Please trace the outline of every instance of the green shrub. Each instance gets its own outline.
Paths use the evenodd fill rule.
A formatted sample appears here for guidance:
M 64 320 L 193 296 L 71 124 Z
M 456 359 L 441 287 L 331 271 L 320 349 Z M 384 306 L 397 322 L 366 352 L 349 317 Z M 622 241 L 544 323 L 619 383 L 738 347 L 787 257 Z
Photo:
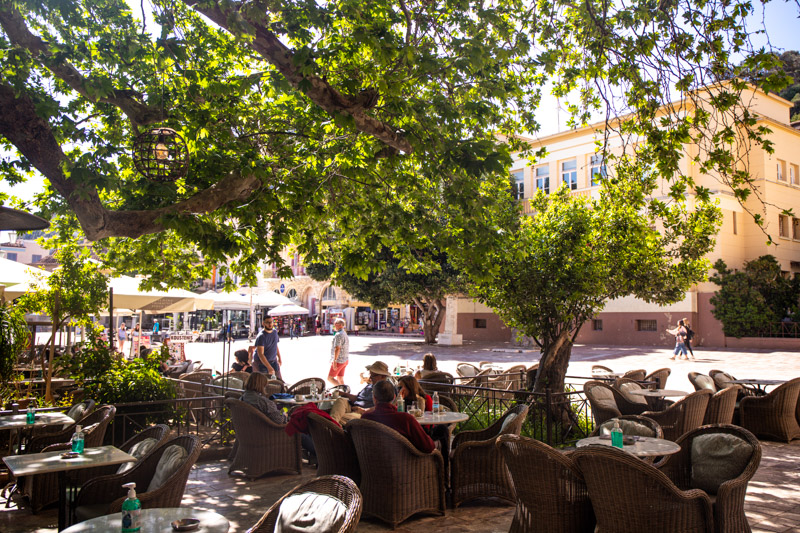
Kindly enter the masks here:
M 114 363 L 114 358 L 107 342 L 102 339 L 102 328 L 97 328 L 91 325 L 87 329 L 88 340 L 73 347 L 71 354 L 65 354 L 54 361 L 56 372 L 65 372 L 77 382 L 79 386 L 83 386 L 84 382 L 88 379 L 98 378 L 103 376 L 111 370 Z
M 172 399 L 176 398 L 176 391 L 172 383 L 161 375 L 160 366 L 163 361 L 161 352 L 156 351 L 141 358 L 137 358 L 131 361 L 121 360 L 113 362 L 109 370 L 97 377 L 95 381 L 86 387 L 87 396 L 100 403 L 110 404 L 154 401 Z

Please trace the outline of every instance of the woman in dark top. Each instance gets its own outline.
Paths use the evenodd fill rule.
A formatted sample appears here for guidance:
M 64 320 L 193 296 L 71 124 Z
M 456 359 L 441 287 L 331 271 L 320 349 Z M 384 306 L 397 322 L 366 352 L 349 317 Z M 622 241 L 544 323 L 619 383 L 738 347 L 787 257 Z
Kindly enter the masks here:
M 283 424 L 287 423 L 288 418 L 277 406 L 274 402 L 267 397 L 264 392 L 269 380 L 267 375 L 260 373 L 252 373 L 248 378 L 244 386 L 244 391 L 240 398 L 240 400 L 254 407 L 263 413 L 272 421 L 277 424 Z
M 247 350 L 241 349 L 243 350 L 237 350 L 234 354 L 237 361 L 232 364 L 232 369 L 235 371 L 243 371 L 248 373 L 252 373 L 253 371 L 252 367 L 249 363 L 249 355 Z
M 417 380 L 417 379 L 412 376 L 401 376 L 398 381 L 398 395 L 407 402 L 407 408 L 413 404 L 415 404 L 418 398 L 424 398 L 425 402 L 425 410 L 428 411 L 432 410 L 432 406 L 433 404 L 431 396 L 426 394 Z

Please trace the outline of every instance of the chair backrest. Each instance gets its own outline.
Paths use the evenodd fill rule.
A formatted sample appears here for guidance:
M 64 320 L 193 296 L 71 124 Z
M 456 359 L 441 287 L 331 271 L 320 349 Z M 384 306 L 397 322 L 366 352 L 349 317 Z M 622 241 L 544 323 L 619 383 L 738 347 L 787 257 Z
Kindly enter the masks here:
M 711 424 L 732 424 L 736 406 L 736 402 L 740 387 L 736 386 L 731 386 L 715 393 L 710 397 L 703 422 L 704 425 Z
M 622 415 L 610 419 L 596 426 L 590 436 L 609 435 L 617 420 L 620 422 L 620 427 L 625 435 L 651 436 L 657 438 L 663 438 L 663 431 L 660 425 L 654 419 L 641 415 Z
M 263 393 L 267 396 L 271 396 L 273 394 L 282 393 L 286 393 L 287 391 L 285 383 L 281 380 L 275 379 L 270 379 L 267 384 Z
M 95 447 L 102 446 L 107 428 L 109 424 L 115 415 L 116 409 L 114 405 L 104 405 L 82 418 L 77 424 L 81 425 L 85 435 L 84 436 L 85 447 Z
M 152 438 L 157 440 L 156 448 L 166 439 L 169 433 L 169 427 L 163 423 L 145 428 L 119 446 L 119 449 L 127 453 L 137 444 L 149 438 Z
M 521 432 L 522 426 L 527 416 L 529 408 L 527 404 L 517 404 L 506 411 L 500 419 L 489 427 L 496 429 L 496 435 L 511 434 L 517 435 Z
M 473 377 L 479 373 L 480 369 L 476 366 L 469 363 L 459 363 L 457 366 L 457 372 L 459 376 L 464 377 Z
M 162 442 L 160 446 L 137 463 L 127 474 L 132 479 L 136 480 L 137 486 L 137 493 L 142 498 L 156 474 L 162 455 L 172 446 L 178 446 L 184 449 L 187 454 L 186 460 L 179 465 L 160 485 L 156 490 L 160 495 L 156 502 L 148 502 L 147 507 L 179 507 L 182 499 L 186 483 L 192 467 L 199 457 L 202 447 L 202 443 L 198 437 L 193 435 L 183 435 Z
M 665 389 L 667 380 L 671 373 L 671 368 L 661 368 L 645 376 L 644 381 L 655 381 L 657 384 L 656 388 L 661 389 Z
M 354 533 L 358 524 L 363 508 L 363 497 L 356 483 L 347 477 L 335 475 L 323 475 L 300 484 L 293 489 L 276 502 L 248 532 L 253 533 L 272 533 L 277 530 L 276 526 L 280 516 L 282 504 L 293 496 L 307 493 L 317 495 L 326 495 L 331 496 L 343 504 L 346 509 L 342 523 L 335 529 L 329 529 L 324 533 Z
M 352 391 L 349 385 L 344 384 L 342 385 L 335 386 L 330 389 L 331 392 L 336 391 L 342 392 L 348 394 Z
M 705 389 L 710 390 L 715 393 L 719 390 L 716 385 L 715 381 L 709 376 L 701 373 L 695 372 L 688 372 L 688 378 L 690 382 L 696 390 L 700 390 Z
M 452 412 L 458 412 L 458 407 L 454 400 L 448 396 L 444 395 L 439 396 L 440 405 L 448 410 Z
M 322 475 L 342 475 L 352 479 L 358 483 L 361 476 L 360 469 L 355 449 L 350 436 L 342 427 L 327 418 L 310 412 L 307 416 L 308 429 L 314 443 L 318 462 L 317 474 Z
M 633 391 L 645 389 L 638 382 L 631 379 L 622 377 L 622 378 L 617 379 L 613 387 L 614 388 L 621 393 L 625 400 L 631 403 L 645 405 L 647 404 L 645 397 L 633 394 L 630 393 Z
M 615 399 L 614 393 L 611 387 L 605 383 L 597 381 L 587 381 L 583 387 L 585 396 L 589 401 L 596 424 L 600 424 L 612 417 L 621 415 Z
M 593 375 L 595 374 L 600 375 L 614 374 L 613 370 L 608 367 L 600 365 L 593 365 L 591 370 Z
M 242 381 L 242 383 L 245 383 L 251 374 L 247 372 L 241 371 L 231 371 L 224 375 L 226 376 L 238 379 Z
M 569 456 L 539 441 L 516 435 L 501 435 L 494 444 L 502 455 L 513 480 L 515 494 L 519 505 L 526 511 L 515 516 L 511 531 L 556 531 L 570 533 L 580 533 L 588 531 L 594 531 L 595 519 L 587 488 L 581 473 Z
M 665 438 L 671 440 L 675 440 L 685 433 L 701 426 L 703 422 L 709 401 L 713 393 L 708 390 L 700 390 L 692 393 L 674 403 L 666 409 L 665 413 L 672 413 L 677 411 L 675 424 L 670 427 L 664 427 Z
M 291 394 L 300 394 L 307 395 L 311 393 L 312 384 L 316 384 L 317 393 L 321 393 L 325 391 L 325 381 L 321 378 L 312 377 L 303 379 L 288 387 L 287 392 Z
M 454 383 L 454 379 L 451 374 L 444 372 L 437 371 L 429 374 L 420 380 L 420 383 L 426 393 L 431 394 L 435 391 L 441 393 L 450 394 L 452 390 L 452 384 Z
M 583 475 L 596 516 L 599 529 L 603 531 L 634 531 L 645 529 L 650 533 L 673 533 L 678 531 L 713 532 L 713 515 L 711 502 L 708 496 L 702 492 L 684 493 L 662 472 L 646 462 L 624 451 L 607 446 L 590 446 L 577 449 L 571 457 Z M 613 481 L 609 481 L 609 472 L 613 472 Z
M 489 368 L 484 368 L 477 374 L 471 379 L 461 380 L 460 385 L 464 385 L 480 387 L 488 386 L 490 378 L 494 373 L 493 369 Z
M 89 414 L 94 410 L 95 406 L 95 401 L 91 399 L 88 399 L 72 405 L 66 414 L 75 421 Z
M 183 381 L 186 381 L 205 384 L 210 383 L 213 379 L 210 372 L 206 372 L 195 371 L 181 375 L 179 379 Z
M 718 389 L 723 389 L 727 387 L 733 385 L 729 382 L 737 378 L 723 371 L 717 370 L 710 370 L 709 375 L 714 381 Z
M 643 381 L 647 372 L 643 369 L 637 369 L 635 370 L 630 370 L 624 373 L 622 377 L 630 379 L 636 381 Z

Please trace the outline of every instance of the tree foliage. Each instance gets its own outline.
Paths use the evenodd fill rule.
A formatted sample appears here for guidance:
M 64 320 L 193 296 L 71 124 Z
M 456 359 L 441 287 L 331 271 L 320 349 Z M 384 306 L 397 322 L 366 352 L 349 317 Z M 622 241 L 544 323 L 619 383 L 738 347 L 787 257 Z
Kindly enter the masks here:
M 571 195 L 564 185 L 548 196 L 540 190 L 532 200 L 534 215 L 523 219 L 517 232 L 507 235 L 487 261 L 498 267 L 493 275 L 472 284 L 471 293 L 493 308 L 506 323 L 534 341 L 541 349 L 540 369 L 535 386 L 538 391 L 548 388 L 561 391 L 573 342 L 584 323 L 601 312 L 607 300 L 631 295 L 651 303 L 664 304 L 680 301 L 691 286 L 704 278 L 709 263 L 703 256 L 714 247 L 713 235 L 717 232 L 718 209 L 712 202 L 700 202 L 690 210 L 685 202 L 673 202 L 656 212 L 647 201 L 657 185 L 656 173 L 644 174 L 620 161 L 617 179 L 604 181 L 597 199 Z
M 357 299 L 368 302 L 376 309 L 385 308 L 391 303 L 406 304 L 415 304 L 422 312 L 426 343 L 434 343 L 446 310 L 445 300 L 447 295 L 460 292 L 463 286 L 459 273 L 450 263 L 443 252 L 433 258 L 438 263 L 429 270 L 415 272 L 401 265 L 400 260 L 392 254 L 391 250 L 385 248 L 375 254 L 380 264 L 379 268 L 363 277 L 350 274 L 341 260 L 335 259 L 327 263 L 313 263 L 307 266 L 307 272 L 313 278 L 319 280 L 331 280 Z
M 0 380 L 4 383 L 11 378 L 15 362 L 20 354 L 28 345 L 31 335 L 26 323 L 24 313 L 20 306 L 11 305 L 0 299 Z
M 369 249 L 389 248 L 402 260 L 436 263 L 435 254 L 415 258 L 413 207 L 444 213 L 442 231 L 481 246 L 492 238 L 491 230 L 473 221 L 473 215 L 508 193 L 506 175 L 511 152 L 523 148 L 512 135 L 539 131 L 536 115 L 542 87 L 550 87 L 565 102 L 574 125 L 586 124 L 599 113 L 608 118 L 626 115 L 606 131 L 653 145 L 657 172 L 674 183 L 669 195 L 704 194 L 678 167 L 683 154 L 697 159 L 702 171 L 715 174 L 744 200 L 752 190 L 743 155 L 736 150 L 737 136 L 758 145 L 766 133 L 737 98 L 745 86 L 737 81 L 710 92 L 697 89 L 743 71 L 765 73 L 750 79 L 768 90 L 779 90 L 788 80 L 769 69 L 777 63 L 770 50 L 752 49 L 747 18 L 754 6 L 746 0 L 588 2 L 509 0 L 495 3 L 437 0 L 296 2 L 228 1 L 153 2 L 146 28 L 121 0 L 0 1 L 0 107 L 0 136 L 17 156 L 0 162 L 0 174 L 13 185 L 35 170 L 49 183 L 38 199 L 40 212 L 58 217 L 63 240 L 75 239 L 76 230 L 87 236 L 115 267 L 150 275 L 153 282 L 180 286 L 208 273 L 209 264 L 230 264 L 234 272 L 252 278 L 262 260 L 282 264 L 279 254 L 292 240 L 306 257 L 332 230 Z M 173 183 L 150 182 L 134 171 L 129 150 L 134 136 L 155 126 L 174 127 L 186 140 L 191 156 L 189 174 Z M 359 271 L 379 265 L 365 253 L 347 267 Z M 693 142 L 702 146 L 702 157 L 683 148 Z
M 746 336 L 757 336 L 772 324 L 782 321 L 785 317 L 794 317 L 795 322 L 800 319 L 800 280 L 786 278 L 782 275 L 780 264 L 773 255 L 764 255 L 756 259 L 745 262 L 743 269 L 735 272 L 727 267 L 726 263 L 721 259 L 717 260 L 714 265 L 716 273 L 709 279 L 720 287 L 710 301 L 713 306 L 712 313 L 722 323 L 724 335 L 740 338 Z

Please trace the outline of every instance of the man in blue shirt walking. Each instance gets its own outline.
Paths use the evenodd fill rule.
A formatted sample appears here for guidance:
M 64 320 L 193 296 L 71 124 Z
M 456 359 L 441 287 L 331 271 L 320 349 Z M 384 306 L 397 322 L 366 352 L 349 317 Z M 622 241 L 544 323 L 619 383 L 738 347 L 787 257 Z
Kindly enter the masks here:
M 255 345 L 249 348 L 249 354 L 252 359 L 254 372 L 259 372 L 282 379 L 280 370 L 281 360 L 280 350 L 278 346 L 279 338 L 277 331 L 273 326 L 273 320 L 270 316 L 262 319 L 262 329 L 257 336 L 255 340 Z M 252 356 L 255 350 L 255 357 Z

